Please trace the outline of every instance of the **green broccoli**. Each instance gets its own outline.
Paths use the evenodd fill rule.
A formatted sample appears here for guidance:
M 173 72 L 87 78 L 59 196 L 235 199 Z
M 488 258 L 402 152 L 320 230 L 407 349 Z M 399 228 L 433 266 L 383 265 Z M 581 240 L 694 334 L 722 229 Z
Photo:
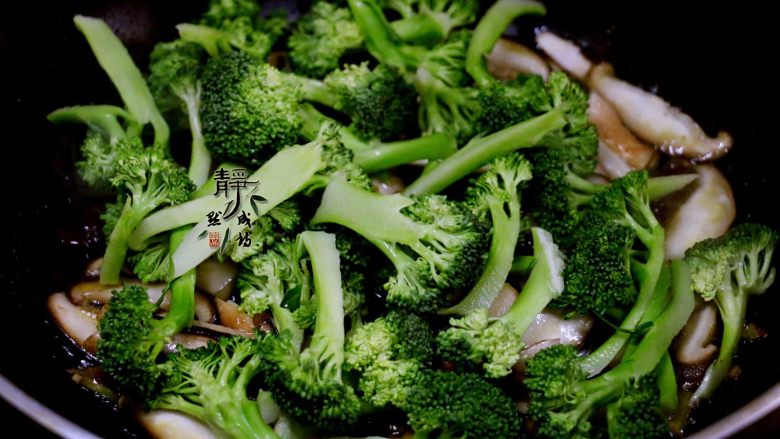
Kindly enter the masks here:
M 351 333 L 346 341 L 345 368 L 359 376 L 358 387 L 362 394 L 362 398 L 378 408 L 389 405 L 401 408 L 407 407 L 409 393 L 419 379 L 423 369 L 432 367 L 434 352 L 434 336 L 430 326 L 426 320 L 412 313 L 392 310 L 385 315 L 369 323 L 365 324 Z
M 508 439 L 521 437 L 522 433 L 521 425 L 522 419 L 514 402 L 497 387 L 475 374 L 459 374 L 451 372 L 429 370 L 424 372 L 409 393 L 405 410 L 408 416 L 410 425 L 415 431 L 414 438 L 487 438 Z
M 296 144 L 303 121 L 297 112 L 301 97 L 298 82 L 257 58 L 244 53 L 229 53 L 211 59 L 205 66 L 202 78 L 203 89 L 201 107 L 202 128 L 207 147 L 218 161 L 234 161 L 250 165 L 262 164 L 277 151 L 287 146 Z
M 406 188 L 404 194 L 413 195 L 439 192 L 495 158 L 522 148 L 543 147 L 559 149 L 566 160 L 579 175 L 584 175 L 594 168 L 597 149 L 597 139 L 595 130 L 587 119 L 587 96 L 581 88 L 562 73 L 558 72 L 550 74 L 546 86 L 548 97 L 546 111 L 533 118 L 522 121 L 483 137 L 476 137 L 454 154 L 423 175 Z
M 439 334 L 437 341 L 440 355 L 445 359 L 467 368 L 474 364 L 481 365 L 488 377 L 497 378 L 508 374 L 513 366 L 520 358 L 520 350 L 524 347 L 521 338 L 538 314 L 563 291 L 563 257 L 554 243 L 550 234 L 535 227 L 532 231 L 534 242 L 534 257 L 536 262 L 528 279 L 518 297 L 507 312 L 498 319 L 489 319 L 486 308 L 478 308 L 462 318 L 449 320 L 452 327 Z
M 342 377 L 345 335 L 344 320 L 344 300 L 335 235 L 309 231 L 301 233 L 300 238 L 308 253 L 311 263 L 317 312 L 314 330 L 309 346 L 300 353 L 290 342 L 290 332 L 285 332 L 278 336 L 265 337 L 261 351 L 268 364 L 265 382 L 282 410 L 297 419 L 326 431 L 344 430 L 356 421 L 360 410 L 360 402 L 351 387 Z
M 257 2 L 250 0 L 235 1 L 231 0 L 212 0 L 209 9 L 202 17 L 199 24 L 184 23 L 177 26 L 181 40 L 200 45 L 211 57 L 235 51 L 245 53 L 263 59 L 267 57 L 276 41 L 283 35 L 287 27 L 287 21 L 285 17 L 276 16 L 260 17 L 260 7 Z
M 202 49 L 197 45 L 179 40 L 171 42 L 157 44 L 150 55 L 150 74 L 148 78 L 149 86 L 158 106 L 163 112 L 177 116 L 181 114 L 186 115 L 192 138 L 190 161 L 188 175 L 196 186 L 201 186 L 210 177 L 211 156 L 205 144 L 201 129 L 200 113 L 201 99 L 201 90 L 200 73 L 205 62 L 206 55 Z
M 600 407 L 607 407 L 609 431 L 617 437 L 655 437 L 655 433 L 667 430 L 664 419 L 661 415 L 657 389 L 650 377 L 665 355 L 674 338 L 690 316 L 695 306 L 687 263 L 678 260 L 671 263 L 672 277 L 671 299 L 665 309 L 655 320 L 653 325 L 644 335 L 634 349 L 627 353 L 617 366 L 600 376 L 589 380 L 574 347 L 565 345 L 557 345 L 539 352 L 527 363 L 525 384 L 531 397 L 529 413 L 537 423 L 539 436 L 547 438 L 591 437 L 595 428 L 591 420 Z M 631 414 L 642 413 L 642 417 Z
M 528 14 L 539 15 L 546 15 L 546 10 L 543 4 L 533 0 L 498 0 L 488 9 L 480 20 L 473 34 L 472 40 L 469 46 L 466 61 L 466 69 L 480 87 L 488 86 L 496 81 L 488 70 L 485 59 L 495 44 L 509 26 L 517 17 Z
M 289 55 L 295 71 L 305 76 L 316 78 L 323 78 L 330 72 L 339 68 L 340 59 L 349 52 L 360 48 L 363 42 L 363 38 L 348 9 L 339 7 L 326 1 L 317 1 L 310 10 L 301 17 L 288 41 L 290 49 Z
M 200 420 L 226 437 L 236 439 L 275 439 L 279 437 L 263 419 L 258 402 L 248 398 L 247 394 L 251 381 L 262 369 L 264 360 L 258 350 L 258 341 L 237 336 L 223 338 L 202 348 L 182 351 L 172 356 L 166 364 L 168 374 L 158 393 L 150 399 L 152 408 L 179 411 Z
M 280 332 L 288 331 L 290 337 L 290 344 L 299 351 L 303 340 L 303 330 L 296 321 L 293 314 L 300 306 L 301 301 L 307 301 L 311 293 L 312 286 L 304 247 L 300 240 L 282 239 L 264 252 L 244 261 L 239 271 L 237 285 L 241 298 L 241 309 L 251 315 L 258 314 L 268 310 L 272 312 L 276 328 Z M 295 305 L 289 302 L 296 299 Z
M 336 178 L 326 187 L 321 203 L 312 220 L 312 224 L 335 223 L 351 229 L 371 242 L 381 250 L 394 265 L 397 274 L 385 285 L 388 303 L 420 311 L 430 311 L 444 304 L 446 291 L 458 290 L 470 287 L 481 272 L 484 262 L 484 249 L 486 243 L 481 223 L 464 204 L 447 200 L 444 196 L 430 196 L 412 199 L 399 195 L 383 196 L 366 191 Z
M 583 361 L 583 366 L 588 374 L 592 376 L 603 370 L 619 353 L 641 321 L 656 294 L 656 288 L 664 266 L 664 250 L 665 232 L 655 217 L 649 203 L 647 171 L 634 171 L 619 179 L 614 181 L 610 187 L 594 196 L 589 208 L 580 224 L 577 244 L 569 255 L 569 262 L 564 274 L 566 287 L 558 302 L 578 309 L 583 313 L 586 307 L 602 315 L 613 306 L 633 304 L 623 319 L 619 329 Z
M 342 127 L 339 132 L 344 145 L 354 152 L 354 162 L 367 172 L 381 171 L 420 160 L 433 160 L 446 158 L 457 151 L 457 141 L 446 133 L 437 133 L 407 140 L 387 142 L 380 142 L 376 140 L 365 141 L 357 137 L 349 127 Z M 322 125 L 333 121 L 308 104 L 304 104 L 301 108 L 301 114 L 304 120 L 303 136 L 311 139 L 315 137 Z
M 778 233 L 763 225 L 745 223 L 734 227 L 720 238 L 701 241 L 686 251 L 685 258 L 691 268 L 694 291 L 706 301 L 716 301 L 723 324 L 723 332 L 718 356 L 707 370 L 701 384 L 693 394 L 690 404 L 695 407 L 702 401 L 710 398 L 722 381 L 727 377 L 734 355 L 738 348 L 745 320 L 747 304 L 750 296 L 763 294 L 773 283 L 775 278 L 775 268 L 771 266 L 772 255 L 778 240 Z
M 399 14 L 401 18 L 390 23 L 392 28 L 404 42 L 416 44 L 433 45 L 440 43 L 448 38 L 453 30 L 466 26 L 476 21 L 479 8 L 479 2 L 475 0 L 412 0 L 408 1 L 400 0 L 380 0 L 376 3 L 383 8 L 391 10 Z
M 144 148 L 138 139 L 126 142 L 118 151 L 115 161 L 115 175 L 111 178 L 111 182 L 126 201 L 109 238 L 100 273 L 100 282 L 104 284 L 116 284 L 126 256 L 129 236 L 146 216 L 160 206 L 168 204 L 177 204 L 188 200 L 194 187 L 183 169 L 176 164 L 157 148 Z
M 481 308 L 487 309 L 499 293 L 511 269 L 515 250 L 525 222 L 521 217 L 519 190 L 532 177 L 530 163 L 521 155 L 514 153 L 495 159 L 490 165 L 488 171 L 475 180 L 468 189 L 467 196 L 476 214 L 492 221 L 491 244 L 484 272 L 469 293 L 456 305 L 440 312 L 465 315 Z
M 159 282 L 168 280 L 170 269 L 170 247 L 169 243 L 170 237 L 166 235 L 161 235 L 153 240 L 147 247 L 139 252 L 131 253 L 127 258 L 128 263 L 131 265 L 134 273 L 142 282 L 147 283 Z

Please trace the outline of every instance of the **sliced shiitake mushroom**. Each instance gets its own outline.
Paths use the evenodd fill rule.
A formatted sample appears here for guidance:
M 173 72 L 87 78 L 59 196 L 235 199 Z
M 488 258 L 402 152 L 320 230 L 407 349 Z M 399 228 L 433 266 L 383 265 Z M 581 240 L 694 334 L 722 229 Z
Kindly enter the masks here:
M 221 262 L 213 258 L 209 258 L 198 265 L 196 269 L 196 286 L 201 290 L 221 299 L 225 300 L 229 298 L 234 286 L 237 273 L 237 267 L 232 262 L 224 261 Z
M 549 67 L 544 59 L 531 49 L 521 44 L 506 38 L 502 38 L 497 41 L 487 58 L 487 64 L 489 72 L 497 79 L 508 80 L 514 79 L 519 74 L 529 74 L 542 76 L 545 80 L 549 72 Z
M 64 292 L 58 292 L 50 296 L 47 303 L 49 311 L 62 330 L 75 342 L 84 349 L 87 341 L 97 332 L 97 320 L 94 314 L 88 313 L 80 307 L 73 304 Z
M 187 415 L 178 412 L 163 410 L 154 410 L 149 412 L 139 411 L 137 416 L 139 421 L 146 429 L 152 437 L 160 439 L 176 439 L 180 438 L 197 439 L 219 439 L 219 437 L 205 424 Z

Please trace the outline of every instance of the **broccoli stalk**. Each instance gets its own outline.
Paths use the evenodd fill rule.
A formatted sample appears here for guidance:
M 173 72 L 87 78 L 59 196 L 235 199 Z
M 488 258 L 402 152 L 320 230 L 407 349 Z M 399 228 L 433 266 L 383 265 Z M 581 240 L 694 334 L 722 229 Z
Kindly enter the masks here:
M 441 291 L 449 289 L 457 290 L 471 286 L 481 271 L 483 264 L 483 248 L 485 244 L 480 221 L 462 204 L 451 202 L 440 196 L 423 197 L 415 200 L 399 195 L 384 196 L 365 191 L 336 178 L 329 183 L 323 194 L 321 203 L 312 220 L 312 224 L 333 223 L 349 228 L 376 245 L 391 260 L 398 274 L 384 286 L 388 291 L 388 303 L 427 311 L 439 306 L 444 298 Z
M 663 358 L 673 340 L 693 312 L 695 301 L 691 289 L 689 271 L 686 262 L 678 260 L 671 263 L 672 279 L 671 297 L 668 305 L 644 336 L 633 351 L 627 354 L 616 367 L 596 378 L 587 380 L 585 371 L 580 368 L 576 356 L 576 350 L 573 346 L 558 345 L 540 352 L 530 360 L 527 366 L 525 383 L 531 396 L 530 414 L 537 422 L 539 436 L 546 438 L 573 437 L 590 437 L 592 428 L 590 417 L 601 407 L 608 406 L 608 428 L 614 437 L 657 437 L 667 432 L 665 419 L 661 416 L 656 384 L 647 381 Z
M 226 436 L 233 439 L 275 439 L 279 437 L 263 419 L 257 402 L 247 398 L 247 389 L 252 379 L 261 371 L 264 361 L 258 350 L 258 341 L 237 336 L 223 338 L 203 348 L 189 351 L 185 350 L 172 357 L 168 363 L 171 373 L 157 396 L 150 403 L 156 409 L 176 410 L 199 419 Z
M 140 128 L 137 121 L 125 110 L 116 106 L 106 105 L 92 105 L 88 106 L 79 106 L 65 107 L 54 111 L 47 116 L 49 121 L 55 123 L 81 123 L 87 125 L 90 131 L 98 133 L 107 140 L 109 144 L 113 145 L 120 140 L 125 139 L 130 136 L 137 136 L 140 132 Z M 123 127 L 119 120 L 125 120 L 127 127 Z
M 484 272 L 469 293 L 456 305 L 441 311 L 439 313 L 465 315 L 482 308 L 487 309 L 498 295 L 512 267 L 514 253 L 523 223 L 521 219 L 519 190 L 522 184 L 531 179 L 531 167 L 529 162 L 517 153 L 495 159 L 486 173 L 479 177 L 469 190 L 468 197 L 478 214 L 483 215 L 489 214 L 493 225 L 491 245 Z
M 487 68 L 485 58 L 506 29 L 517 17 L 528 14 L 539 15 L 546 15 L 546 9 L 543 4 L 533 0 L 498 0 L 484 14 L 473 33 L 468 49 L 466 59 L 466 69 L 473 78 L 478 86 L 483 87 L 492 84 L 495 80 Z
M 550 234 L 540 228 L 532 228 L 534 244 L 534 257 L 537 261 L 520 294 L 506 313 L 498 319 L 489 319 L 486 308 L 478 308 L 463 318 L 450 320 L 451 328 L 439 334 L 438 338 L 439 350 L 444 358 L 453 360 L 457 363 L 472 363 L 481 364 L 488 377 L 497 378 L 508 374 L 513 366 L 520 358 L 520 351 L 523 346 L 521 338 L 538 314 L 563 291 L 563 257 L 554 243 Z
M 125 47 L 103 20 L 77 15 L 74 19 L 75 24 L 86 38 L 98 62 L 110 78 L 120 95 L 128 111 L 135 121 L 142 125 L 151 123 L 154 129 L 155 137 L 155 144 L 162 145 L 167 147 L 169 138 L 169 128 L 162 115 L 156 106 L 152 95 L 141 73 L 135 65 Z
M 454 138 L 444 133 L 437 133 L 407 140 L 389 142 L 371 141 L 365 141 L 355 136 L 350 128 L 342 127 L 339 131 L 344 146 L 352 150 L 354 155 L 353 161 L 367 172 L 381 171 L 420 160 L 434 160 L 446 158 L 457 151 L 457 144 Z M 323 124 L 330 120 L 308 104 L 304 104 L 301 108 L 301 114 L 304 120 L 304 136 L 313 139 Z
M 276 336 L 265 337 L 262 356 L 271 364 L 266 381 L 276 401 L 285 412 L 298 419 L 328 431 L 342 430 L 356 421 L 361 404 L 350 386 L 342 378 L 342 368 L 344 357 L 345 328 L 344 295 L 342 287 L 339 252 L 336 247 L 335 234 L 308 231 L 301 234 L 300 238 L 310 257 L 316 304 L 316 319 L 310 345 L 300 353 L 290 344 L 289 332 Z
M 689 404 L 693 407 L 710 398 L 722 381 L 727 377 L 734 355 L 738 348 L 745 320 L 748 299 L 753 295 L 763 294 L 773 283 L 775 278 L 775 268 L 771 266 L 772 255 L 778 240 L 778 233 L 762 225 L 745 223 L 734 227 L 722 237 L 699 242 L 687 251 L 685 257 L 691 267 L 694 291 L 707 301 L 714 300 L 718 307 L 723 324 L 723 332 L 718 356 L 707 370 L 701 384 L 694 393 Z
M 138 141 L 128 143 L 118 151 L 115 164 L 116 173 L 110 182 L 126 196 L 125 205 L 117 220 L 109 239 L 100 273 L 100 282 L 104 284 L 116 284 L 119 280 L 119 275 L 124 263 L 130 235 L 146 216 L 158 207 L 165 204 L 176 204 L 187 200 L 194 187 L 184 171 L 156 148 L 145 149 Z

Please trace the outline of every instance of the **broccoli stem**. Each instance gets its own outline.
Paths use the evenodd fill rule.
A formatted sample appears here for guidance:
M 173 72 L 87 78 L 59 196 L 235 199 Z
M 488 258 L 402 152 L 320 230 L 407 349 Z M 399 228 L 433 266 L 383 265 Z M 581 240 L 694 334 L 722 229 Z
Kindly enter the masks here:
M 354 162 L 361 166 L 366 172 L 374 172 L 413 162 L 417 160 L 429 159 L 433 160 L 445 158 L 457 152 L 457 144 L 454 138 L 446 134 L 439 133 L 410 140 L 385 143 L 379 143 L 367 149 L 360 149 L 354 152 Z
M 304 99 L 310 101 L 318 103 L 337 110 L 340 110 L 341 106 L 337 96 L 333 92 L 324 82 L 309 78 L 293 75 L 291 75 L 301 87 Z
M 112 144 L 121 139 L 127 138 L 125 130 L 119 122 L 117 118 L 122 118 L 130 125 L 137 124 L 131 115 L 126 111 L 119 107 L 108 105 L 91 105 L 89 106 L 74 106 L 61 108 L 51 113 L 47 116 L 48 120 L 54 123 L 82 123 L 87 125 L 91 129 L 101 133 L 109 138 Z
M 343 292 L 341 284 L 340 258 L 336 243 L 335 235 L 323 232 L 306 231 L 300 234 L 302 241 L 308 252 L 311 262 L 317 311 L 311 345 L 306 349 L 302 355 L 312 356 L 320 361 L 325 360 L 328 365 L 328 372 L 333 373 L 336 379 L 341 379 L 341 365 L 344 360 L 344 342 L 345 338 Z
M 401 40 L 407 43 L 418 44 L 429 46 L 443 41 L 446 37 L 449 30 L 444 27 L 440 22 L 428 14 L 417 14 L 412 16 L 391 22 L 390 25 L 395 33 L 399 36 Z
M 721 383 L 728 375 L 733 357 L 737 350 L 742 336 L 742 330 L 745 320 L 745 316 L 749 294 L 733 294 L 729 292 L 719 292 L 716 299 L 721 314 L 723 330 L 718 355 L 714 362 L 707 369 L 700 385 L 693 394 L 689 403 L 692 407 L 696 407 L 700 401 L 709 399 Z
M 532 0 L 499 0 L 489 8 L 474 30 L 468 49 L 466 59 L 466 69 L 479 87 L 485 87 L 496 81 L 487 69 L 485 57 L 492 49 L 495 44 L 510 24 L 519 16 L 528 14 L 539 15 L 547 14 L 543 4 Z
M 439 192 L 495 158 L 509 153 L 518 149 L 537 146 L 546 135 L 565 126 L 566 122 L 562 113 L 558 108 L 544 114 L 499 131 L 487 136 L 473 139 L 456 153 L 450 156 L 428 172 L 424 174 L 404 190 L 404 195 L 416 195 L 431 194 Z
M 205 142 L 202 132 L 200 116 L 200 97 L 201 91 L 198 85 L 195 89 L 179 95 L 186 105 L 191 134 L 192 140 L 190 162 L 188 170 L 188 176 L 197 187 L 201 187 L 209 178 L 211 165 L 211 154 L 207 148 Z
M 365 39 L 366 45 L 372 56 L 381 61 L 404 72 L 417 67 L 425 52 L 424 48 L 403 45 L 398 36 L 389 23 L 381 10 L 374 1 L 349 0 L 349 5 L 353 16 Z
M 533 256 L 525 255 L 514 257 L 510 271 L 510 273 L 521 275 L 526 275 L 530 273 L 536 261 L 536 260 Z
M 617 355 L 631 336 L 631 333 L 641 321 L 657 294 L 656 284 L 662 270 L 664 262 L 664 230 L 659 226 L 653 228 L 653 243 L 648 246 L 648 260 L 643 264 L 632 264 L 632 269 L 635 273 L 635 278 L 640 279 L 640 288 L 634 305 L 624 319 L 620 326 L 621 331 L 616 331 L 612 336 L 582 361 L 582 367 L 588 376 L 593 376 L 603 371 Z
M 101 284 L 117 284 L 119 281 L 119 275 L 123 266 L 128 248 L 127 243 L 130 235 L 137 226 L 149 212 L 153 208 L 143 208 L 132 206 L 128 200 L 109 238 L 108 244 L 104 255 L 99 278 Z
M 671 357 L 668 350 L 663 357 L 657 369 L 659 396 L 659 401 L 662 412 L 667 415 L 675 414 L 679 403 L 678 394 L 678 388 L 675 370 Z
M 501 322 L 512 323 L 519 334 L 524 334 L 536 318 L 552 300 L 562 292 L 564 287 L 562 275 L 563 263 L 557 247 L 554 243 L 550 234 L 542 229 L 533 227 L 532 232 L 534 244 L 536 263 L 528 279 L 507 313 L 501 317 Z
M 208 26 L 185 23 L 176 25 L 180 38 L 184 41 L 195 43 L 199 45 L 213 58 L 223 52 L 229 51 L 230 47 L 225 47 L 223 39 L 222 32 L 218 30 Z
M 507 203 L 497 198 L 490 201 L 490 210 L 493 227 L 490 251 L 483 274 L 466 297 L 455 306 L 439 311 L 443 314 L 452 314 L 467 315 L 479 309 L 488 309 L 499 293 L 513 265 L 513 257 L 521 229 L 520 212 L 520 201 L 517 192 L 513 190 Z
M 334 223 L 342 225 L 371 240 L 378 240 L 403 244 L 416 247 L 424 233 L 423 227 L 401 213 L 402 209 L 414 203 L 411 199 L 398 194 L 388 195 L 381 195 L 365 191 L 337 178 L 330 182 L 324 191 L 320 205 L 312 220 L 312 224 L 327 223 Z
M 159 320 L 154 321 L 153 326 L 153 332 L 159 336 L 166 340 L 180 332 L 183 328 L 187 327 L 191 324 L 194 317 L 195 305 L 195 290 L 196 274 L 194 269 L 173 280 L 170 285 L 170 292 L 171 296 L 169 310 L 166 316 Z M 170 245 L 171 251 L 175 250 L 189 231 L 190 227 L 183 227 L 171 233 L 170 240 Z
M 653 200 L 659 199 L 678 191 L 684 188 L 694 181 L 698 178 L 698 174 L 681 174 L 679 175 L 661 176 L 649 178 L 648 181 L 648 194 L 650 199 Z
M 152 95 L 141 73 L 135 65 L 125 47 L 104 21 L 99 19 L 78 15 L 74 17 L 75 24 L 86 38 L 98 62 L 114 84 L 130 114 L 141 124 L 151 123 L 155 133 L 155 143 L 168 146 L 169 128 L 163 117 L 156 106 Z

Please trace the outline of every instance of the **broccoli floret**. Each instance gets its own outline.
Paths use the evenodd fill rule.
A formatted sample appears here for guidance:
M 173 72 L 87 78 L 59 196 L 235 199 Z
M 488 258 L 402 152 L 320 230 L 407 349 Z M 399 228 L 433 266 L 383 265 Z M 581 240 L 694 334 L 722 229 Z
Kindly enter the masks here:
M 290 333 L 286 332 L 278 336 L 265 337 L 262 349 L 263 355 L 270 365 L 265 381 L 282 410 L 297 419 L 316 426 L 325 431 L 343 431 L 356 421 L 360 410 L 360 403 L 352 388 L 342 377 L 345 335 L 344 320 L 344 303 L 338 252 L 333 234 L 306 231 L 299 236 L 308 253 L 312 268 L 312 274 L 317 311 L 315 326 L 309 346 L 299 353 L 290 342 Z
M 566 162 L 577 175 L 585 175 L 592 171 L 596 164 L 597 138 L 595 130 L 587 119 L 587 96 L 581 87 L 559 72 L 553 72 L 549 77 L 546 85 L 548 96 L 548 108 L 538 116 L 522 121 L 483 137 L 476 137 L 454 154 L 423 175 L 406 188 L 404 194 L 415 195 L 439 192 L 495 158 L 522 148 L 542 147 L 559 149 Z
M 99 323 L 100 338 L 97 353 L 103 369 L 124 389 L 144 400 L 152 398 L 160 389 L 169 370 L 164 363 L 158 363 L 158 358 L 166 344 L 170 342 L 170 338 L 191 322 L 194 314 L 194 275 L 191 290 L 185 285 L 173 286 L 171 294 L 171 304 L 167 314 L 161 321 L 153 318 L 154 305 L 150 303 L 146 289 L 138 285 L 126 285 L 120 290 L 114 292 L 107 311 Z
M 261 164 L 279 150 L 287 146 L 296 144 L 303 121 L 297 111 L 301 96 L 297 81 L 257 58 L 243 53 L 230 53 L 211 59 L 206 65 L 202 76 L 203 88 L 201 113 L 206 146 L 218 161 L 235 161 L 251 165 Z
M 434 352 L 434 338 L 430 326 L 426 320 L 414 314 L 392 310 L 388 314 L 362 326 L 349 335 L 346 346 L 345 368 L 359 375 L 358 387 L 363 399 L 378 407 L 389 405 L 401 408 L 407 407 L 409 393 L 418 381 L 423 370 L 431 366 Z
M 445 313 L 468 314 L 480 308 L 488 308 L 500 291 L 511 269 L 515 250 L 519 236 L 525 224 L 521 216 L 519 190 L 532 177 L 530 163 L 521 155 L 514 153 L 494 160 L 487 171 L 473 182 L 467 190 L 467 197 L 476 215 L 492 220 L 491 244 L 484 271 L 474 287 L 458 304 L 443 311 Z
M 595 427 L 592 421 L 596 412 L 603 407 L 612 412 L 609 432 L 617 437 L 647 437 L 661 431 L 667 431 L 664 418 L 660 414 L 660 403 L 652 374 L 665 355 L 676 334 L 680 331 L 693 311 L 695 302 L 690 286 L 690 278 L 687 266 L 684 261 L 673 261 L 671 267 L 673 280 L 671 298 L 667 306 L 635 347 L 627 353 L 617 366 L 597 378 L 587 380 L 588 373 L 581 368 L 581 360 L 577 357 L 575 347 L 559 345 L 542 350 L 527 363 L 525 384 L 531 398 L 529 413 L 537 423 L 539 436 L 546 438 L 592 437 Z M 638 412 L 643 413 L 641 417 L 624 418 Z M 614 426 L 615 422 L 623 422 L 621 427 Z
M 110 181 L 126 201 L 109 238 L 100 273 L 100 282 L 104 284 L 116 284 L 126 256 L 129 236 L 142 220 L 157 207 L 167 204 L 177 204 L 186 201 L 194 188 L 185 171 L 171 160 L 157 148 L 144 148 L 137 138 L 118 149 L 115 165 L 115 174 Z
M 147 246 L 144 250 L 130 254 L 127 259 L 132 267 L 134 273 L 142 282 L 147 283 L 159 282 L 167 280 L 171 269 L 170 262 L 170 253 L 169 236 L 162 235 Z
M 448 0 L 415 0 L 409 1 L 381 0 L 377 2 L 383 8 L 392 10 L 401 15 L 401 19 L 392 22 L 391 26 L 403 41 L 416 44 L 432 45 L 440 43 L 448 38 L 453 30 L 466 26 L 476 21 L 479 8 L 479 2 L 475 0 L 458 1 Z
M 349 9 L 340 7 L 325 1 L 318 1 L 297 23 L 297 27 L 288 40 L 290 51 L 289 55 L 296 73 L 315 78 L 321 78 L 339 67 L 339 61 L 345 54 L 362 46 L 363 40 L 359 29 L 352 18 Z
M 211 2 L 209 10 L 204 14 L 199 24 L 184 23 L 177 26 L 181 40 L 199 45 L 211 56 L 238 51 L 263 59 L 267 57 L 276 41 L 285 33 L 287 26 L 286 17 L 279 16 L 261 17 L 259 4 L 253 1 L 227 1 L 217 0 Z
M 251 315 L 258 314 L 270 309 L 273 315 L 276 328 L 281 332 L 288 331 L 290 335 L 290 344 L 299 351 L 303 338 L 303 331 L 294 318 L 292 313 L 300 307 L 302 302 L 306 302 L 311 294 L 311 282 L 304 249 L 300 240 L 282 239 L 266 251 L 244 261 L 239 270 L 237 285 L 241 298 L 241 309 Z
M 87 134 L 81 148 L 82 159 L 75 164 L 81 178 L 92 188 L 100 192 L 107 193 L 112 192 L 112 186 L 110 182 L 115 170 L 114 164 L 117 153 L 117 145 L 129 138 L 134 137 L 140 132 L 140 128 L 129 113 L 123 109 L 108 105 L 97 105 L 93 106 L 85 106 L 67 107 L 56 110 L 48 115 L 48 120 L 55 123 L 63 123 L 72 122 L 85 124 L 88 128 Z
M 665 231 L 654 216 L 649 200 L 646 171 L 633 171 L 614 181 L 610 187 L 594 196 L 588 210 L 580 224 L 579 242 L 569 255 L 570 259 L 565 277 L 566 288 L 560 298 L 560 302 L 576 307 L 585 304 L 593 307 L 592 311 L 603 313 L 611 306 L 634 302 L 620 325 L 620 329 L 586 358 L 583 365 L 589 375 L 595 375 L 605 368 L 618 354 L 639 324 L 656 294 L 656 288 L 664 266 L 664 249 Z
M 531 153 L 529 158 L 533 165 L 534 177 L 528 187 L 525 208 L 533 220 L 546 230 L 550 231 L 555 237 L 561 248 L 568 250 L 577 242 L 577 232 L 584 212 L 595 194 L 606 188 L 606 186 L 593 183 L 583 178 L 574 172 L 570 164 L 559 149 L 545 149 Z
M 264 421 L 257 401 L 250 400 L 247 395 L 248 387 L 252 379 L 261 371 L 264 360 L 258 351 L 258 341 L 237 336 L 221 338 L 218 342 L 210 344 L 206 347 L 193 350 L 185 350 L 171 357 L 166 365 L 169 369 L 169 374 L 159 392 L 151 402 L 152 408 L 180 411 L 202 421 L 227 437 L 236 439 L 251 438 L 266 439 L 278 438 L 271 427 Z
M 326 188 L 320 205 L 312 220 L 312 224 L 335 223 L 351 229 L 374 244 L 390 259 L 396 270 L 396 275 L 389 280 L 385 287 L 388 292 L 387 300 L 390 304 L 420 311 L 430 311 L 442 305 L 446 299 L 445 291 L 455 291 L 470 287 L 478 277 L 484 264 L 484 250 L 486 242 L 483 231 L 483 225 L 464 204 L 447 200 L 444 196 L 431 196 L 412 199 L 399 195 L 383 196 L 360 189 L 341 180 L 334 180 Z
M 209 212 L 226 210 L 224 200 L 219 197 L 204 196 L 178 206 L 162 210 L 146 219 L 137 229 L 131 238 L 134 247 L 142 248 L 145 241 L 156 234 L 184 225 L 197 223 L 172 258 L 176 274 L 180 274 L 196 266 L 219 249 L 209 247 L 204 239 L 210 231 L 216 231 L 229 242 L 228 237 L 243 233 L 255 221 L 286 200 L 300 193 L 308 194 L 327 185 L 332 177 L 344 178 L 356 185 L 366 188 L 370 187 L 370 181 L 363 171 L 352 160 L 352 153 L 343 146 L 338 135 L 338 126 L 327 124 L 321 128 L 318 138 L 308 144 L 288 147 L 281 150 L 250 176 L 246 180 L 260 182 L 256 191 L 241 191 L 241 205 L 252 209 L 249 225 L 240 223 L 237 215 L 223 221 L 219 225 L 209 226 L 207 216 Z M 265 201 L 255 202 L 257 196 L 262 197 Z
M 352 122 L 350 127 L 357 136 L 365 140 L 392 140 L 411 131 L 409 122 L 415 120 L 416 96 L 413 88 L 406 84 L 402 76 L 392 68 L 382 65 L 369 69 L 367 62 L 357 65 L 349 65 L 328 75 L 323 81 L 335 97 L 334 108 L 347 114 Z
M 685 259 L 691 267 L 693 289 L 706 301 L 713 301 L 717 304 L 723 324 L 723 332 L 718 356 L 707 370 L 701 384 L 692 397 L 690 404 L 695 407 L 702 401 L 710 398 L 722 381 L 727 377 L 734 355 L 738 348 L 745 320 L 747 303 L 751 296 L 763 294 L 773 283 L 775 278 L 775 269 L 771 264 L 773 252 L 778 240 L 778 233 L 764 225 L 745 223 L 734 227 L 719 238 L 701 241 L 685 252 Z
M 520 415 L 514 402 L 497 387 L 474 374 L 459 374 L 441 371 L 425 371 L 412 388 L 407 399 L 408 403 L 404 409 L 408 414 L 410 426 L 415 430 L 415 437 L 487 438 L 516 438 L 522 436 Z
M 523 347 L 521 338 L 538 314 L 563 291 L 563 257 L 554 243 L 550 234 L 535 227 L 532 231 L 534 242 L 534 257 L 536 262 L 532 271 L 520 294 L 506 313 L 498 319 L 488 319 L 487 308 L 478 308 L 463 318 L 449 320 L 452 327 L 439 334 L 437 339 L 439 351 L 442 357 L 466 367 L 472 364 L 481 365 L 487 376 L 497 378 L 508 374 L 513 366 L 520 358 L 520 351 Z
M 106 239 L 111 235 L 124 208 L 126 203 L 126 199 L 120 196 L 117 200 L 106 204 L 104 212 L 100 216 L 100 218 L 103 222 L 103 234 Z
M 176 40 L 172 42 L 157 44 L 150 55 L 150 74 L 148 78 L 149 85 L 158 107 L 165 113 L 172 114 L 178 118 L 185 114 L 191 131 L 192 143 L 188 175 L 196 186 L 201 186 L 209 177 L 211 162 L 211 156 L 206 146 L 201 130 L 200 112 L 201 100 L 201 90 L 200 73 L 206 59 L 206 54 L 200 46 L 180 40 Z
M 487 134 L 495 132 L 542 114 L 549 109 L 549 99 L 546 86 L 543 77 L 536 75 L 519 75 L 518 77 L 505 83 L 493 82 L 479 89 L 478 99 L 480 112 L 477 117 L 478 132 Z

